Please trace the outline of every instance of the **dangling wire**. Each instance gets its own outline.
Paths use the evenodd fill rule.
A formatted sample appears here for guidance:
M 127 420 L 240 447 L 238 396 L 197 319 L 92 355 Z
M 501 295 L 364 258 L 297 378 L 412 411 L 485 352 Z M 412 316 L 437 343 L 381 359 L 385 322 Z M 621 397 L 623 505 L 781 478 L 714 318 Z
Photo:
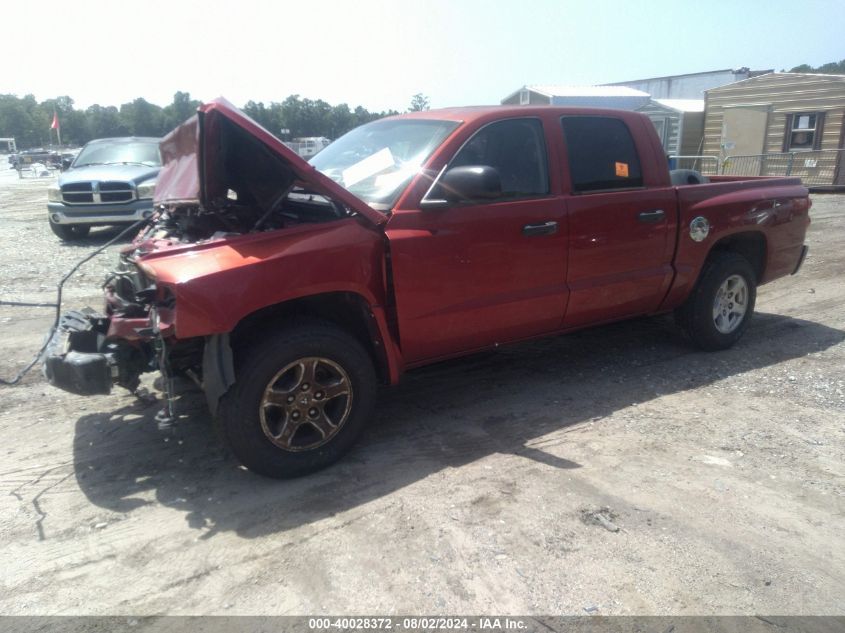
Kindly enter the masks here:
M 19 383 L 22 379 L 38 362 L 42 357 L 54 334 L 58 327 L 61 315 L 62 296 L 64 284 L 80 267 L 101 253 L 107 248 L 135 229 L 150 221 L 151 218 L 144 218 L 134 223 L 78 262 L 69 272 L 62 277 L 57 286 L 57 299 L 55 305 L 56 310 L 53 323 L 43 345 L 30 363 L 11 380 L 0 378 L 0 386 L 13 386 Z

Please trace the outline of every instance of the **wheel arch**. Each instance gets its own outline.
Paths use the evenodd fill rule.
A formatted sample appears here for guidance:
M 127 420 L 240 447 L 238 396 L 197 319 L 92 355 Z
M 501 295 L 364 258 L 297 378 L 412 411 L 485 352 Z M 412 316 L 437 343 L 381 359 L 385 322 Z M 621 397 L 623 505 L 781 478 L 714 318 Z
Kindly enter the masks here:
M 685 302 L 696 287 L 707 264 L 718 253 L 735 253 L 745 258 L 750 263 L 755 274 L 757 286 L 763 283 L 770 255 L 770 248 L 766 234 L 760 230 L 737 229 L 730 232 L 726 231 L 712 237 L 712 244 L 682 239 L 675 259 L 676 277 L 661 306 L 659 311 L 675 309 Z
M 754 270 L 756 277 L 756 281 L 759 285 L 765 274 L 768 254 L 768 246 L 765 234 L 760 231 L 744 231 L 724 236 L 714 243 L 707 255 L 705 261 L 713 257 L 714 253 L 729 252 L 738 254 L 748 260 Z
M 332 323 L 348 333 L 361 343 L 370 355 L 380 381 L 389 384 L 396 370 L 390 355 L 388 335 L 377 315 L 375 307 L 370 305 L 364 296 L 354 292 L 338 291 L 300 297 L 263 307 L 241 318 L 229 334 L 229 343 L 234 350 L 259 340 L 263 332 L 282 327 L 287 323 L 311 319 Z

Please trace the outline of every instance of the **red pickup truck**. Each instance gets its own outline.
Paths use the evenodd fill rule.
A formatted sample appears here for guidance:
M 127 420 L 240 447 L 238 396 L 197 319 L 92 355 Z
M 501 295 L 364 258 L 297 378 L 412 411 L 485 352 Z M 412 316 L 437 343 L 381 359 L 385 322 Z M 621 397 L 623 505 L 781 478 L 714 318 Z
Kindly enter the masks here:
M 124 252 L 107 282 L 104 314 L 89 309 L 65 314 L 47 350 L 44 370 L 52 385 L 80 394 L 108 393 L 114 383 L 135 391 L 142 371 L 190 376 L 202 386 L 222 437 L 243 465 L 274 478 L 300 475 L 330 464 L 348 450 L 374 408 L 377 383 L 395 384 L 405 370 L 504 344 L 628 318 L 673 311 L 695 346 L 716 351 L 733 345 L 749 324 L 758 285 L 797 272 L 804 258 L 811 200 L 798 178 L 703 177 L 693 171 L 670 172 L 656 132 L 646 116 L 625 111 L 522 106 L 457 108 L 394 116 L 359 127 L 331 144 L 308 163 L 226 101 L 208 103 L 160 143 L 164 166 L 157 181 L 155 217 Z

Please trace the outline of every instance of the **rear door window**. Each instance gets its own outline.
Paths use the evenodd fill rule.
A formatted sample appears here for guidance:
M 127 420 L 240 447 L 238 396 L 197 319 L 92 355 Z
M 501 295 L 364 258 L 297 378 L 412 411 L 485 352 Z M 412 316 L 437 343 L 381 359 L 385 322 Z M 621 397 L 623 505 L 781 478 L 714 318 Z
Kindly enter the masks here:
M 620 119 L 603 116 L 566 116 L 561 121 L 567 150 L 573 193 L 582 193 L 643 187 L 643 181 L 640 162 L 632 136 L 626 124 Z

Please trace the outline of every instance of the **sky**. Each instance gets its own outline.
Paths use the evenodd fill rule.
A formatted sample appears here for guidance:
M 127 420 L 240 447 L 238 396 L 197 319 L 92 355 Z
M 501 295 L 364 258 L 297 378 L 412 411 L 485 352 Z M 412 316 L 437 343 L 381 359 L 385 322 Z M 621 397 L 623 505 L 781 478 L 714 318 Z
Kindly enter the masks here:
M 222 95 L 239 106 L 248 101 L 281 101 L 291 94 L 375 110 L 406 110 L 414 93 L 427 94 L 433 107 L 496 103 L 525 84 L 588 85 L 729 68 L 788 69 L 803 63 L 815 66 L 845 58 L 845 0 L 696 0 L 563 1 L 559 0 L 311 0 L 145 1 L 42 0 L 6 2 L 0 13 L 4 25 L 0 58 L 0 94 L 34 94 L 38 100 L 65 95 L 72 97 L 77 108 L 125 103 L 139 97 L 160 105 L 168 104 L 177 90 L 203 101 Z

